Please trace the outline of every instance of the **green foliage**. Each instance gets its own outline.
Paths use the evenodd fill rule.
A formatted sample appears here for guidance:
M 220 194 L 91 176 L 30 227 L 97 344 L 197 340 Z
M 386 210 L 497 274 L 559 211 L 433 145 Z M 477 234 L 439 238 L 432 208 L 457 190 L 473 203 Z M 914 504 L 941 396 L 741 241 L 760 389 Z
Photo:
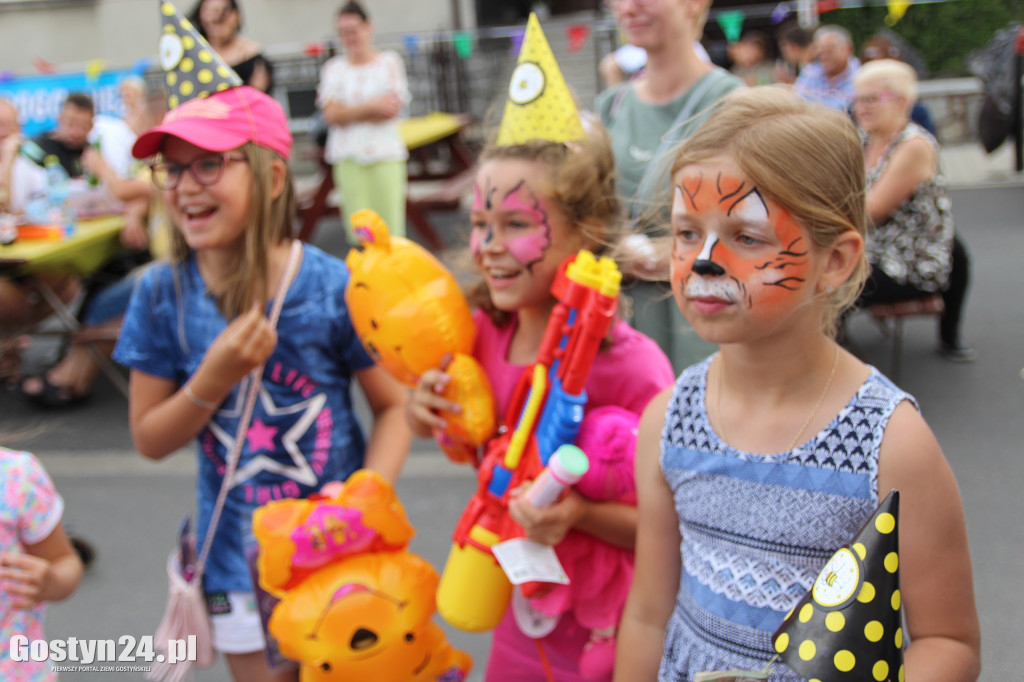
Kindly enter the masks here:
M 968 76 L 966 59 L 970 52 L 988 43 L 997 32 L 1015 21 L 1024 25 L 1024 0 L 953 0 L 910 5 L 904 17 L 890 29 L 909 43 L 922 54 L 931 77 Z M 819 16 L 820 24 L 839 24 L 850 31 L 858 49 L 866 38 L 886 26 L 884 20 L 888 11 L 884 4 L 831 11 Z

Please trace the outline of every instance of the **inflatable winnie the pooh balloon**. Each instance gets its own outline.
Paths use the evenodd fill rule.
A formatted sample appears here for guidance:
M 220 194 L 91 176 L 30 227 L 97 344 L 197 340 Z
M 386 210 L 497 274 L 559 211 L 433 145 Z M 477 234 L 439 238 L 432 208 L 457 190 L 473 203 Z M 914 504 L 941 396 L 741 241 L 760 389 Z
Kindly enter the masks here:
M 357 334 L 373 360 L 409 387 L 416 387 L 422 373 L 431 368 L 441 368 L 452 377 L 443 396 L 462 406 L 461 414 L 444 414 L 449 426 L 443 434 L 436 434 L 438 442 L 450 458 L 459 462 L 474 460 L 477 447 L 493 435 L 496 421 L 494 401 L 486 375 L 471 354 L 476 332 L 468 304 L 455 278 L 434 256 L 417 244 L 405 238 L 390 235 L 383 220 L 373 211 L 363 209 L 352 216 L 353 229 L 362 246 L 362 250 L 352 250 L 345 260 L 351 274 L 346 291 L 346 302 Z
M 301 664 L 301 682 L 384 680 L 391 682 L 464 682 L 473 663 L 469 655 L 451 647 L 439 626 L 432 621 L 439 576 L 429 563 L 406 550 L 414 532 L 392 487 L 375 472 L 360 470 L 353 474 L 334 497 L 274 501 L 254 511 L 253 529 L 260 548 L 258 563 L 260 585 L 281 600 L 272 611 L 268 626 L 284 656 Z

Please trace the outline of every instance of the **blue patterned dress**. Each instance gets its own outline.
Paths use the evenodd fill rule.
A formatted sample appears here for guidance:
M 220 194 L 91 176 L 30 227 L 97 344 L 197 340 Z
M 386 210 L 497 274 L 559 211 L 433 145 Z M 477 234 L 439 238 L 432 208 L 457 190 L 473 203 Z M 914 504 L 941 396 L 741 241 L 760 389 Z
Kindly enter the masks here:
M 774 654 L 770 637 L 789 611 L 811 587 L 820 569 L 836 550 L 850 541 L 878 506 L 878 454 L 884 430 L 895 407 L 909 397 L 875 369 L 830 424 L 812 438 L 791 451 L 772 455 L 747 454 L 725 444 L 710 426 L 705 406 L 706 380 L 711 358 L 682 372 L 670 402 L 662 438 L 660 467 L 672 493 L 680 522 L 681 580 L 675 608 L 668 624 L 659 682 L 687 682 L 698 672 L 714 670 L 763 670 Z M 790 682 L 803 679 L 776 660 L 770 680 Z

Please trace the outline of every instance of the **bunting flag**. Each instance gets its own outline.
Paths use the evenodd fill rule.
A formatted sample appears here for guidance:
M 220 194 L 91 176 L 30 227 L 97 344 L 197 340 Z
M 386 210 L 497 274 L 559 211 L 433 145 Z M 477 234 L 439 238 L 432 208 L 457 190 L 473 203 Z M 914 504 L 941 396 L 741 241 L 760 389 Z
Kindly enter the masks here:
M 899 575 L 898 531 L 899 493 L 893 490 L 850 544 L 838 550 L 820 571 L 812 588 L 794 608 L 772 636 L 772 642 L 782 661 L 799 675 L 810 680 L 826 680 L 830 682 L 858 682 L 866 680 L 901 682 L 904 678 L 903 651 L 904 638 Z
M 568 41 L 568 52 L 573 54 L 578 52 L 585 44 L 590 34 L 590 26 L 583 24 L 576 24 L 566 27 L 566 34 Z
M 417 36 L 413 34 L 405 34 L 402 39 L 406 54 L 413 60 L 418 55 L 418 47 L 419 45 Z
M 520 53 L 524 39 L 526 29 L 518 28 L 513 31 L 511 38 L 512 40 L 510 50 L 510 54 L 517 56 Z
M 172 109 L 183 102 L 199 97 L 203 97 L 228 88 L 242 85 L 242 81 L 198 32 L 192 24 L 170 2 L 161 2 L 162 32 L 159 44 L 160 63 L 165 73 L 165 79 L 168 91 L 168 105 Z
M 887 0 L 888 13 L 884 19 L 884 23 L 888 26 L 892 27 L 903 17 L 911 2 L 904 0 Z
M 791 6 L 789 2 L 781 2 L 773 8 L 771 15 L 771 20 L 773 24 L 779 24 L 786 18 L 791 10 Z
M 32 61 L 34 67 L 36 68 L 38 72 L 45 74 L 53 74 L 57 72 L 54 64 L 38 56 L 35 56 Z
M 151 57 L 146 56 L 138 59 L 130 69 L 139 76 L 143 76 L 149 68 L 153 65 L 154 61 Z
M 509 85 L 508 96 L 497 140 L 498 146 L 511 146 L 535 139 L 565 142 L 583 139 L 585 135 L 577 108 L 535 14 L 531 12 L 519 57 Z
M 94 84 L 103 70 L 105 65 L 105 59 L 96 59 L 90 61 L 86 64 L 85 71 L 87 83 Z
M 464 31 L 459 31 L 454 34 L 453 41 L 456 53 L 463 60 L 469 59 L 472 55 L 474 46 L 474 38 L 472 34 Z
M 730 10 L 719 13 L 717 17 L 717 21 L 723 31 L 728 42 L 733 43 L 738 41 L 742 34 L 742 28 L 746 14 L 741 10 Z
M 327 53 L 327 45 L 323 42 L 312 42 L 305 45 L 302 52 L 307 56 L 316 59 Z

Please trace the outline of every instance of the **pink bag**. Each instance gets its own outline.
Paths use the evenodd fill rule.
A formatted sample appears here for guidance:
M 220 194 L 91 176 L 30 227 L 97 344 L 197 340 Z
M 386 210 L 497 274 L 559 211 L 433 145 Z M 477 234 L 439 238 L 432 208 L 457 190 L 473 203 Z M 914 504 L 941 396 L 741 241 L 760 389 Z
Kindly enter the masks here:
M 191 662 L 176 662 L 171 659 L 167 650 L 163 648 L 164 660 L 155 663 L 147 675 L 147 679 L 180 682 L 189 674 L 192 665 L 209 668 L 216 661 L 216 652 L 213 646 L 212 626 L 199 581 L 187 581 L 181 573 L 178 551 L 168 557 L 167 570 L 169 585 L 168 602 L 162 619 L 156 631 L 155 641 L 166 647 L 169 640 L 183 639 L 189 635 L 196 635 L 196 660 Z
M 170 554 L 167 565 L 169 585 L 168 599 L 164 614 L 155 633 L 155 649 L 162 655 L 162 660 L 157 660 L 146 675 L 146 679 L 167 682 L 182 682 L 191 671 L 192 665 L 209 668 L 216 660 L 211 621 L 202 587 L 202 575 L 228 491 L 230 482 L 236 470 L 245 433 L 251 421 L 265 366 L 261 365 L 252 371 L 241 417 L 231 451 L 228 456 L 222 483 L 202 548 L 191 576 L 182 575 L 183 565 L 180 547 Z M 302 250 L 301 242 L 295 240 L 293 244 L 285 274 L 273 303 L 269 319 L 272 327 L 276 326 L 286 294 L 297 269 Z M 179 660 L 169 650 L 171 641 L 187 641 L 188 636 L 195 636 L 195 661 Z

